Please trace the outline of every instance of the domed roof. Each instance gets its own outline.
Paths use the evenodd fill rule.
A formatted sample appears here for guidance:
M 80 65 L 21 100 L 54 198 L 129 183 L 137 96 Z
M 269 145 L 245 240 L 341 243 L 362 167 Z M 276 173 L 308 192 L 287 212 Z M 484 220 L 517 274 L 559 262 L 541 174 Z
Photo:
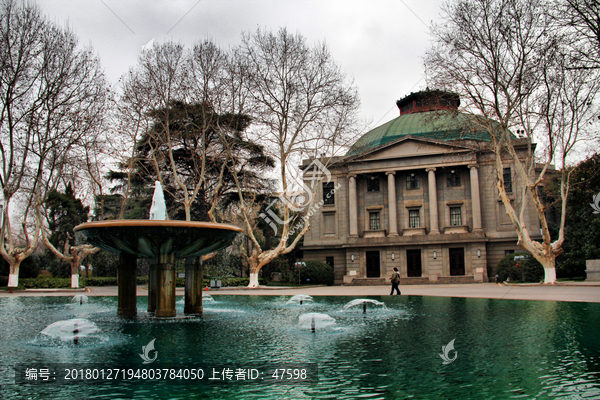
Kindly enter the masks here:
M 457 94 L 433 90 L 428 90 L 414 93 L 396 102 L 401 112 L 400 116 L 364 134 L 352 147 L 346 155 L 356 155 L 409 135 L 440 140 L 453 140 L 464 139 L 484 141 L 491 141 L 489 128 L 496 130 L 502 128 L 498 122 L 469 114 L 458 112 L 459 98 Z
M 352 146 L 347 155 L 356 155 L 403 137 L 408 135 L 443 140 L 450 140 L 467 139 L 485 141 L 491 141 L 491 135 L 484 130 L 471 128 L 473 120 L 472 116 L 462 113 L 451 113 L 440 111 L 425 112 L 406 114 L 400 116 L 366 133 Z M 500 125 L 497 121 L 494 125 Z

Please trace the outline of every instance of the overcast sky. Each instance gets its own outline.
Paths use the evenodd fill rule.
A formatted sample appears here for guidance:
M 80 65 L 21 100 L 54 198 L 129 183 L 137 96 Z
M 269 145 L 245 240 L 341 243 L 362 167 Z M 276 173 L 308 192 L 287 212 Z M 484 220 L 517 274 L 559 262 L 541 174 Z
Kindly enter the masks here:
M 363 117 L 371 121 L 372 128 L 394 118 L 399 114 L 394 102 L 409 93 L 427 87 L 423 64 L 423 55 L 430 42 L 429 27 L 432 21 L 439 21 L 443 0 L 192 0 L 37 0 L 44 14 L 61 25 L 66 24 L 75 31 L 82 45 L 91 45 L 99 56 L 109 80 L 113 84 L 135 63 L 143 45 L 154 39 L 159 43 L 169 40 L 179 41 L 189 46 L 198 40 L 211 39 L 224 48 L 239 44 L 241 32 L 253 31 L 259 27 L 275 31 L 282 27 L 305 36 L 309 44 L 324 40 L 328 45 L 334 59 L 354 81 L 360 93 Z

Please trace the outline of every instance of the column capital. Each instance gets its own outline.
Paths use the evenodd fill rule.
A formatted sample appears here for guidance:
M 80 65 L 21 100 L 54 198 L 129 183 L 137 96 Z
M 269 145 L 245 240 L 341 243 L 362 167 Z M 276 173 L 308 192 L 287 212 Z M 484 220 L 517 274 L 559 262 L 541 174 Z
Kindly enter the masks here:
M 349 178 L 356 178 L 357 176 L 357 174 L 355 173 L 350 173 L 346 176 Z
M 388 175 L 395 175 L 396 171 L 386 171 L 385 174 Z
M 426 168 L 426 172 L 430 172 L 431 171 L 435 172 L 436 170 L 436 168 L 434 167 L 430 167 L 432 168 Z
M 480 166 L 476 163 L 471 163 L 473 164 L 469 164 L 467 165 L 469 169 L 476 168 L 477 168 Z

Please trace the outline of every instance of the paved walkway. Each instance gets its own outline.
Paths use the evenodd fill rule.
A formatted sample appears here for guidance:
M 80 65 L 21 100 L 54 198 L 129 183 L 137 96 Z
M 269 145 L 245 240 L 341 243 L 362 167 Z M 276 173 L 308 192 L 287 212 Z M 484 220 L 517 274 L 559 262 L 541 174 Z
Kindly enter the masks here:
M 566 282 L 554 285 L 525 284 L 521 285 L 500 285 L 492 283 L 473 284 L 423 285 L 415 285 L 399 286 L 403 295 L 452 297 L 509 299 L 526 300 L 547 300 L 581 302 L 593 302 L 600 303 L 600 282 Z M 315 296 L 350 296 L 355 297 L 385 295 L 390 294 L 390 286 L 315 286 L 299 288 L 279 287 L 262 287 L 258 289 L 234 288 L 210 289 L 209 294 L 214 295 L 262 295 L 289 296 L 297 294 L 305 294 Z M 18 291 L 10 294 L 6 291 L 0 291 L 0 297 L 19 296 L 72 296 L 76 294 L 85 294 L 89 296 L 117 296 L 117 286 L 106 287 L 92 287 L 78 290 L 56 289 Z M 147 286 L 137 286 L 137 296 L 147 296 Z M 177 295 L 183 295 L 183 288 L 177 288 Z

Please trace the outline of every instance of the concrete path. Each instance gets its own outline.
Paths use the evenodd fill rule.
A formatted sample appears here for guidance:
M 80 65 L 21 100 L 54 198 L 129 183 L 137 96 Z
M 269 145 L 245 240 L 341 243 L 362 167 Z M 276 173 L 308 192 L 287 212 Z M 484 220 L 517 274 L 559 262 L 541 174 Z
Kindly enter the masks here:
M 452 297 L 508 299 L 529 300 L 547 300 L 581 302 L 593 302 L 600 303 L 600 282 L 570 282 L 553 285 L 526 284 L 520 285 L 500 285 L 492 283 L 473 284 L 425 285 L 415 285 L 399 286 L 403 295 Z M 314 286 L 299 288 L 277 287 L 262 287 L 258 289 L 234 288 L 211 289 L 207 292 L 213 295 L 260 295 L 289 296 L 297 294 L 305 294 L 315 296 L 349 296 L 353 297 L 389 295 L 391 286 Z M 91 287 L 81 290 L 56 289 L 19 291 L 11 294 L 5 291 L 0 291 L 0 297 L 25 296 L 72 296 L 78 294 L 84 294 L 90 296 L 117 296 L 117 286 L 106 287 Z M 147 296 L 147 286 L 137 286 L 137 296 Z M 177 288 L 177 295 L 184 295 L 183 288 Z

